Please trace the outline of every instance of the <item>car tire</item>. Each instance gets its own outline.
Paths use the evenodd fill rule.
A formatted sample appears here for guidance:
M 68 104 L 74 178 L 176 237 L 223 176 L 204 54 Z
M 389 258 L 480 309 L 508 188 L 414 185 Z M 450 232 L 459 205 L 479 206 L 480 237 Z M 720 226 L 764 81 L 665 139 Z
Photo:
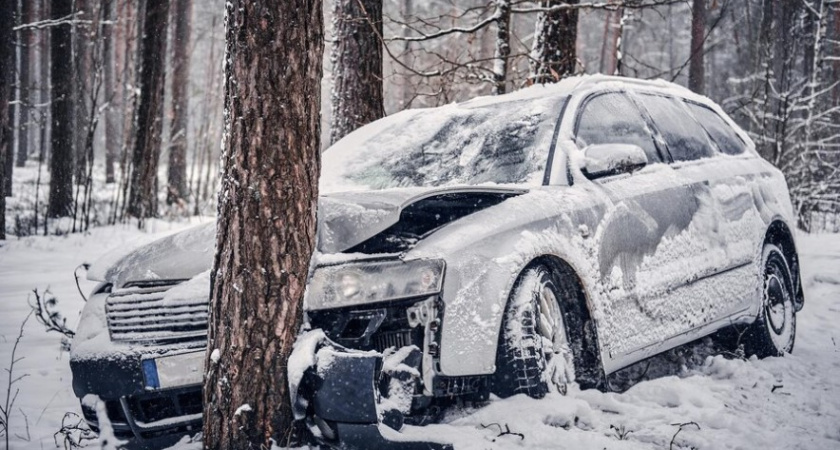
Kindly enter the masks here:
M 796 321 L 795 298 L 790 268 L 781 249 L 775 245 L 767 244 L 764 248 L 762 256 L 762 274 L 761 303 L 757 318 L 745 335 L 744 347 L 745 353 L 749 356 L 755 355 L 760 358 L 779 356 L 792 352 L 795 343 Z
M 559 282 L 554 272 L 544 265 L 536 265 L 526 269 L 516 281 L 504 313 L 497 355 L 496 370 L 492 385 L 492 392 L 503 399 L 520 393 L 535 398 L 542 398 L 549 392 L 565 393 L 568 385 L 574 380 L 574 360 L 571 350 L 561 308 Z

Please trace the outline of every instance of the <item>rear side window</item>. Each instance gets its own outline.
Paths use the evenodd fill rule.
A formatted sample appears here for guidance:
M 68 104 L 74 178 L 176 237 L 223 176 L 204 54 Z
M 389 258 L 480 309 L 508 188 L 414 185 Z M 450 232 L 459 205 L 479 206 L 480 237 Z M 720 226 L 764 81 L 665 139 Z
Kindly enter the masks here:
M 727 123 L 714 111 L 704 106 L 689 102 L 685 102 L 691 112 L 706 130 L 715 142 L 722 153 L 733 155 L 742 154 L 745 150 L 745 145 L 728 123 Z
M 624 93 L 613 92 L 598 95 L 589 99 L 586 103 L 579 119 L 576 136 L 580 147 L 598 144 L 633 144 L 642 148 L 646 153 L 649 163 L 661 162 L 651 132 L 641 114 L 633 102 Z
M 643 104 L 653 120 L 655 126 L 665 141 L 674 161 L 689 161 L 713 156 L 713 148 L 705 131 L 695 119 L 689 115 L 684 107 L 678 101 L 668 97 L 646 94 L 640 95 Z

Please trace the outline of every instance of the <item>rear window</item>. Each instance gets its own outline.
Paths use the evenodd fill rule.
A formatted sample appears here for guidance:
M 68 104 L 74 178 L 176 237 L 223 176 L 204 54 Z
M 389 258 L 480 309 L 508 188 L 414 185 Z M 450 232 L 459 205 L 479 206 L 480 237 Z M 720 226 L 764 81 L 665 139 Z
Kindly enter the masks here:
M 641 94 L 642 103 L 650 115 L 657 129 L 666 143 L 674 161 L 690 161 L 713 156 L 713 147 L 705 131 L 695 119 L 690 115 L 680 102 L 671 98 L 657 95 Z
M 691 112 L 706 130 L 717 145 L 721 152 L 726 154 L 733 155 L 742 154 L 745 150 L 746 146 L 729 124 L 724 121 L 718 114 L 709 108 L 701 105 L 690 102 L 685 102 Z

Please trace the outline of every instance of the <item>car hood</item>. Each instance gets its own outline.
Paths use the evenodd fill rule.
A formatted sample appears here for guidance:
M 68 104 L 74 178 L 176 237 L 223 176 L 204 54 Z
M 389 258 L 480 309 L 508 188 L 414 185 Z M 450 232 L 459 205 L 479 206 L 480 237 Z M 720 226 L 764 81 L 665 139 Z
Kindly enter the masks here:
M 405 209 L 420 202 L 451 194 L 509 197 L 526 193 L 528 188 L 500 186 L 456 186 L 443 188 L 404 188 L 376 191 L 345 192 L 323 195 L 319 198 L 318 223 L 318 250 L 323 253 L 339 253 L 355 247 L 398 223 Z M 183 280 L 191 278 L 211 268 L 214 256 L 215 234 L 215 223 L 199 226 L 144 245 L 128 253 L 118 251 L 105 256 L 94 264 L 88 272 L 88 279 L 110 282 L 119 287 L 128 282 L 159 280 Z

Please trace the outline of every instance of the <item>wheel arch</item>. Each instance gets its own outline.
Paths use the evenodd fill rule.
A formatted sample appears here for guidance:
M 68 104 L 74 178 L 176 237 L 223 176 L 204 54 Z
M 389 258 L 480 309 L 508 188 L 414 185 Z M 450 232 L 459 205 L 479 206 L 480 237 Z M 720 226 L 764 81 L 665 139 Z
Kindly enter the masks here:
M 606 379 L 600 352 L 597 330 L 590 307 L 588 295 L 581 278 L 571 264 L 558 256 L 550 254 L 545 254 L 534 258 L 527 264 L 517 276 L 517 279 L 530 268 L 539 265 L 547 266 L 557 275 L 561 283 L 561 309 L 571 344 L 575 362 L 575 373 L 576 381 L 583 390 L 592 388 L 604 390 L 606 386 Z
M 790 228 L 785 222 L 780 219 L 773 220 L 767 230 L 762 245 L 771 244 L 775 245 L 780 248 L 789 266 L 792 279 L 792 283 L 795 288 L 795 304 L 797 312 L 804 306 L 804 293 L 802 287 L 802 283 L 800 269 L 800 260 L 797 252 L 794 238 Z

